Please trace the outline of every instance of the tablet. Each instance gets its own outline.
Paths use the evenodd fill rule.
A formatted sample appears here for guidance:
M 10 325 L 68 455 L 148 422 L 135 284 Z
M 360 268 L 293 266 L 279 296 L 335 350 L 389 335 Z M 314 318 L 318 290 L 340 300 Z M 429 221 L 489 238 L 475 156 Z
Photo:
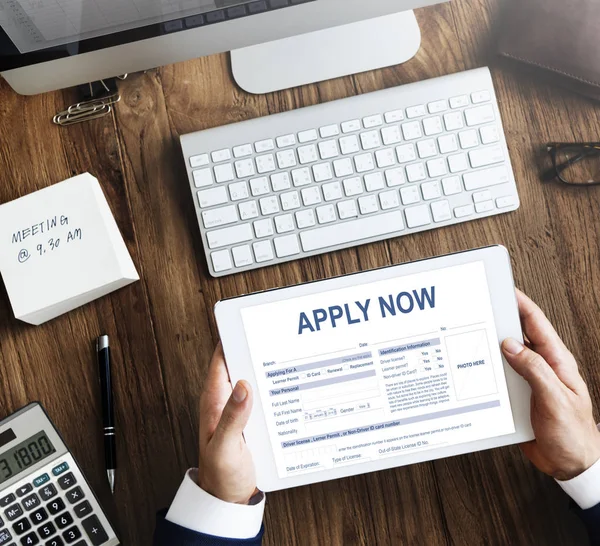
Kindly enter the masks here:
M 532 440 L 529 385 L 503 360 L 499 343 L 509 336 L 523 341 L 509 255 L 504 247 L 495 246 L 287 288 L 278 289 L 219 302 L 214 309 L 232 384 L 243 378 L 251 384 L 255 395 L 253 412 L 244 434 L 256 466 L 258 488 L 268 492 Z

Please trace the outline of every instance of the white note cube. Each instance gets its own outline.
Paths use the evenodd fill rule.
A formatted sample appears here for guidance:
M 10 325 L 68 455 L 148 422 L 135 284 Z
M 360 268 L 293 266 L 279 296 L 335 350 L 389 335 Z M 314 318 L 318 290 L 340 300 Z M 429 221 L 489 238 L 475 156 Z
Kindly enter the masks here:
M 86 173 L 56 184 L 0 206 L 0 268 L 15 317 L 30 324 L 39 325 L 140 279 L 97 179 Z

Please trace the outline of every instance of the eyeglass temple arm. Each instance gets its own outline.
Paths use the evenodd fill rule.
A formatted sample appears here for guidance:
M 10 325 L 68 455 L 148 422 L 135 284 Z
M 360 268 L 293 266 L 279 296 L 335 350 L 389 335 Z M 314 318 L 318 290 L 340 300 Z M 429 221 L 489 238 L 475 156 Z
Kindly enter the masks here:
M 600 155 L 600 150 L 596 148 L 591 148 L 573 158 L 553 167 L 547 171 L 542 174 L 542 181 L 552 181 L 564 171 L 571 166 L 579 162 L 584 159 L 590 155 Z

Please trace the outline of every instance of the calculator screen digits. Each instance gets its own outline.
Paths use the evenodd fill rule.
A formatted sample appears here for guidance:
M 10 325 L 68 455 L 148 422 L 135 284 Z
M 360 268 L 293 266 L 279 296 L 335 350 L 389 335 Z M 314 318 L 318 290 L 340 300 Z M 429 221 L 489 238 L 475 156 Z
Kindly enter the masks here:
M 22 442 L 6 452 L 0 453 L 0 484 L 1 484 L 19 474 L 52 454 L 56 452 L 56 450 L 45 432 L 42 431 Z

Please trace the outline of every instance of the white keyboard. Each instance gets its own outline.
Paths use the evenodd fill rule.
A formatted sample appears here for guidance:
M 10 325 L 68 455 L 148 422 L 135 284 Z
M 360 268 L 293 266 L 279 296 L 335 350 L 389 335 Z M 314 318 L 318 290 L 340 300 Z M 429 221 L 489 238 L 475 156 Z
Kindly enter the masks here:
M 182 146 L 210 273 L 218 277 L 363 244 L 481 218 L 518 209 L 519 200 L 492 81 L 488 68 L 474 70 L 181 136 Z

